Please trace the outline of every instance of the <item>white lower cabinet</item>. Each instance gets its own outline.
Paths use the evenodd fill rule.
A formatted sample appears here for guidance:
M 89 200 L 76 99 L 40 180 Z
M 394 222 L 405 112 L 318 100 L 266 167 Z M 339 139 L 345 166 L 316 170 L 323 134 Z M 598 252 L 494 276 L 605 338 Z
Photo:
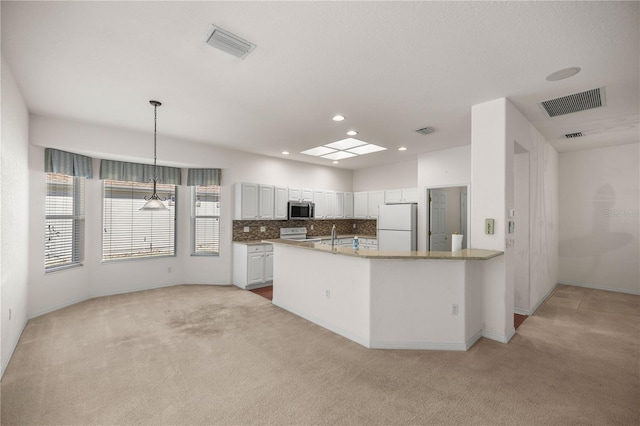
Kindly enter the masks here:
M 234 243 L 233 278 L 233 284 L 244 289 L 250 289 L 270 285 L 273 279 L 273 246 L 270 244 L 252 244 Z

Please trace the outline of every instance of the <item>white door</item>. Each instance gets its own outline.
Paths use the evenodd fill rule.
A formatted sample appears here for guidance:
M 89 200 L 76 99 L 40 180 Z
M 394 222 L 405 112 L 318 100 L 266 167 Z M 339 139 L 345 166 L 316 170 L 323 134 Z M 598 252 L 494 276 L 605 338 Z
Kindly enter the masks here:
M 429 191 L 430 207 L 429 211 L 430 215 L 430 251 L 447 251 L 446 228 L 446 195 L 444 191 L 440 189 L 433 189 Z

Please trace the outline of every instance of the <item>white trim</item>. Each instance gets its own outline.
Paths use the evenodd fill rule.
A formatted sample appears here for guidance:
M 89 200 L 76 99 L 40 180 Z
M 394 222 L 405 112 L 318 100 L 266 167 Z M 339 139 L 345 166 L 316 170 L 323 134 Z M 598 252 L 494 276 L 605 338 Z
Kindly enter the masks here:
M 28 318 L 29 320 L 67 307 L 92 299 L 94 297 L 89 296 L 80 298 L 58 304 L 51 307 L 48 307 L 43 310 L 28 314 Z
M 531 310 L 531 313 L 527 315 L 533 315 L 537 310 L 551 295 L 555 290 L 558 284 L 559 283 L 556 283 L 547 291 L 537 303 Z
M 13 356 L 15 349 L 16 349 L 19 342 L 28 322 L 28 318 L 23 324 L 17 339 L 13 342 L 11 350 L 9 352 L 6 362 L 1 367 L 0 376 L 0 380 L 3 376 L 5 371 Z
M 501 343 L 508 343 L 515 334 L 515 328 L 512 327 L 509 333 L 506 335 L 501 334 L 486 330 L 482 330 L 482 337 L 497 341 Z
M 582 283 L 579 283 L 567 281 L 559 281 L 558 284 L 560 284 L 580 287 L 600 290 L 616 292 L 635 295 L 640 295 L 640 289 L 623 289 L 600 286 Z
M 514 308 L 514 312 L 515 314 L 526 315 L 528 316 L 531 315 L 530 311 L 529 311 L 522 309 L 518 308 Z

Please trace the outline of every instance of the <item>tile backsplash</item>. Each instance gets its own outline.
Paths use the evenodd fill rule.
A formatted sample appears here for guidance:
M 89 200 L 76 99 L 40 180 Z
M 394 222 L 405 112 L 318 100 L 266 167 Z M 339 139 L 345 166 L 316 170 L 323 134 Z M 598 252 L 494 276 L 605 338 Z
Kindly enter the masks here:
M 336 224 L 336 229 L 339 235 L 351 235 L 376 236 L 376 220 L 354 219 L 337 219 L 335 220 L 284 220 L 280 221 L 268 220 L 263 221 L 255 220 L 233 220 L 233 241 L 249 241 L 267 239 L 276 239 L 280 237 L 280 228 L 285 227 L 307 227 L 307 237 L 324 236 L 329 236 L 331 233 L 332 225 Z M 244 232 L 244 227 L 249 227 L 249 232 Z M 264 227 L 264 231 L 261 231 L 261 227 Z M 313 224 L 314 230 L 310 229 Z

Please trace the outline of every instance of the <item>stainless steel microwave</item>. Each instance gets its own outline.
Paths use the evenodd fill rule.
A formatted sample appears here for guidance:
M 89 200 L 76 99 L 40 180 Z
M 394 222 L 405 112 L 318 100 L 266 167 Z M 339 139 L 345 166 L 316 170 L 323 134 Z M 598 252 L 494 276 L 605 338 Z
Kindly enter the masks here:
M 308 202 L 296 202 L 290 201 L 288 204 L 288 219 L 293 220 L 299 220 L 314 219 L 314 203 Z

